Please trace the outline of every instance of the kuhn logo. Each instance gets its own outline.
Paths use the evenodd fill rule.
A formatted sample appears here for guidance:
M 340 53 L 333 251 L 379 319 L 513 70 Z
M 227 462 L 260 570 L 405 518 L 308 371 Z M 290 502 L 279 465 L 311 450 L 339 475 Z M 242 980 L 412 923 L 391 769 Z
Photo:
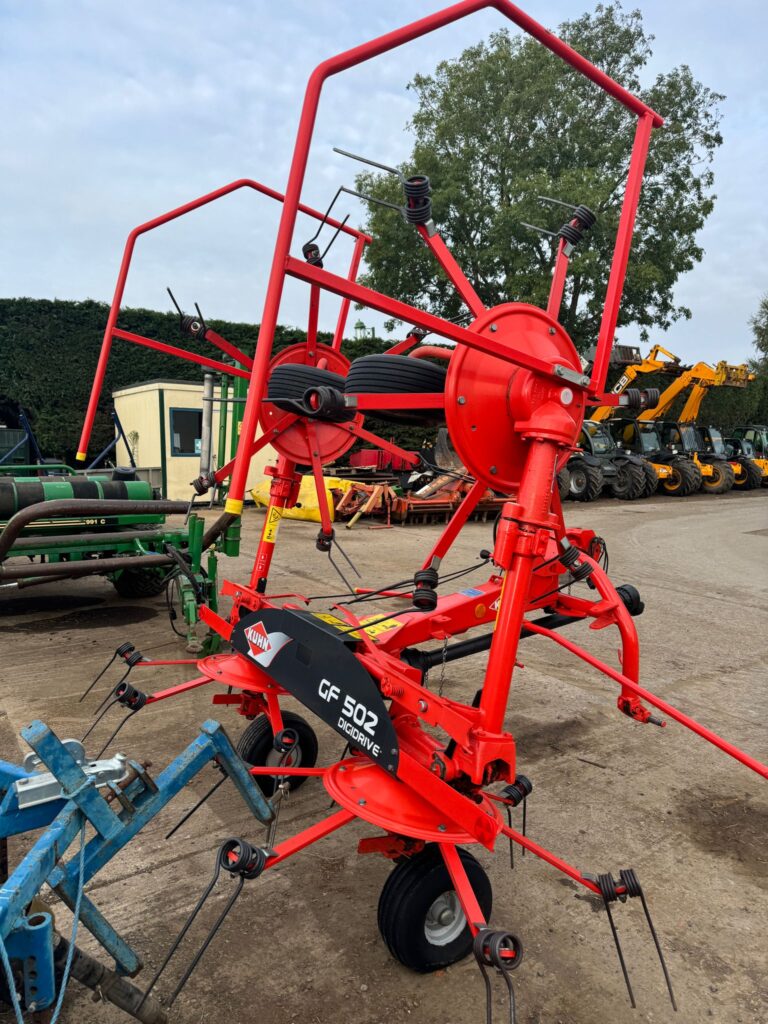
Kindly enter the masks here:
M 245 635 L 252 653 L 256 655 L 268 653 L 271 651 L 272 647 L 269 637 L 262 623 L 259 622 L 254 625 L 248 627 L 245 631 Z

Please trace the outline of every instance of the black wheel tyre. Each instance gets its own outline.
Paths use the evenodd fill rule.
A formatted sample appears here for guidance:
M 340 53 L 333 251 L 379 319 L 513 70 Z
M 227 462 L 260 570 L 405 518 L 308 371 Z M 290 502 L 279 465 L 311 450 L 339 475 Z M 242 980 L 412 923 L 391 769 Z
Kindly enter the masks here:
M 596 500 L 602 492 L 604 481 L 603 473 L 599 466 L 592 466 L 580 458 L 569 464 L 570 482 L 569 497 L 573 500 L 588 502 Z
M 144 568 L 126 568 L 112 579 L 113 586 L 120 597 L 131 599 L 143 599 L 156 596 L 164 590 L 166 582 L 167 573 L 164 569 Z
M 645 473 L 641 464 L 629 461 L 617 465 L 617 474 L 610 486 L 612 496 L 621 500 L 634 500 L 642 496 L 646 486 Z
M 701 473 L 697 466 L 689 460 L 679 460 L 671 464 L 672 475 L 661 481 L 664 492 L 673 496 L 683 497 L 688 496 L 699 489 L 701 481 Z
M 378 928 L 393 957 L 405 966 L 419 973 L 428 973 L 448 966 L 466 957 L 472 950 L 473 937 L 460 906 L 451 879 L 438 848 L 429 844 L 422 852 L 397 864 L 387 879 L 381 893 L 378 906 Z M 492 890 L 490 880 L 479 862 L 467 850 L 456 848 L 486 921 L 490 916 L 492 905 Z
M 643 466 L 645 477 L 645 485 L 643 493 L 643 497 L 647 498 L 655 494 L 658 488 L 659 482 L 659 478 L 654 467 L 651 463 L 644 461 Z
M 405 356 L 389 355 L 368 355 L 352 361 L 346 381 L 345 392 L 351 394 L 378 394 L 399 393 L 404 394 L 441 393 L 445 390 L 446 370 L 428 361 Z M 444 417 L 443 410 L 425 409 L 409 409 L 401 411 L 383 410 L 370 411 L 371 415 L 386 421 L 420 424 L 427 422 L 440 422 Z
M 570 491 L 570 474 L 568 468 L 566 466 L 557 473 L 557 487 L 561 501 L 565 500 L 568 498 Z
M 267 398 L 271 400 L 288 399 L 302 399 L 307 389 L 311 387 L 328 386 L 344 391 L 345 378 L 337 373 L 311 366 L 307 366 L 300 364 L 284 364 L 277 366 L 273 369 L 268 381 Z
M 734 480 L 734 475 L 733 470 L 729 463 L 720 461 L 711 463 L 712 475 L 702 477 L 701 489 L 706 493 L 715 494 L 720 494 L 725 493 L 733 488 Z
M 734 487 L 741 490 L 749 490 L 761 488 L 762 482 L 762 474 L 760 469 L 754 461 L 748 459 L 739 461 L 744 471 L 744 475 L 742 479 L 734 482 Z
M 273 747 L 274 736 L 271 724 L 266 715 L 262 714 L 251 722 L 240 737 L 236 745 L 237 752 L 245 762 L 255 767 L 278 764 L 281 756 Z M 291 712 L 282 712 L 284 727 L 295 730 L 300 739 L 287 764 L 312 767 L 316 764 L 318 752 L 318 742 L 314 731 L 304 718 Z M 256 783 L 268 798 L 275 792 L 275 778 L 271 776 L 254 776 Z M 295 792 L 306 780 L 307 776 L 292 776 L 289 781 L 289 789 Z

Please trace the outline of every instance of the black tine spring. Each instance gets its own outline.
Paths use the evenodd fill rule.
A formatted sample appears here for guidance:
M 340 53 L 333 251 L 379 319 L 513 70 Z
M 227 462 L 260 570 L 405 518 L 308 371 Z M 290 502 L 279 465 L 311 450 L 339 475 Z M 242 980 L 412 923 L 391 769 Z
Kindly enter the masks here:
M 81 742 L 84 743 L 87 738 L 102 719 L 113 706 L 119 702 L 119 698 L 114 695 L 114 691 L 110 691 L 108 697 L 112 696 L 113 698 L 106 706 L 104 701 L 100 707 L 104 709 L 101 711 L 81 738 Z
M 620 878 L 626 889 L 629 896 L 634 897 L 639 896 L 652 937 L 655 945 L 667 987 L 672 1007 L 674 1011 L 678 1010 L 673 990 L 670 976 L 656 931 L 652 921 L 650 913 L 645 896 L 634 869 L 620 869 Z
M 100 759 L 107 749 L 114 740 L 125 724 L 136 714 L 138 709 L 129 711 L 126 717 L 122 719 L 96 756 L 96 759 Z
M 610 903 L 620 898 L 616 890 L 616 884 L 611 874 L 598 874 L 597 883 L 601 893 L 611 929 L 617 953 L 632 1007 L 637 1008 L 627 968 L 617 930 L 613 918 L 610 907 Z
M 229 777 L 225 770 L 221 769 L 223 773 L 221 778 L 214 784 L 176 824 L 165 836 L 166 840 L 170 839 L 199 809 L 221 786 Z
M 502 976 L 508 990 L 509 1024 L 515 1024 L 516 1008 L 514 990 L 510 976 L 511 972 L 519 967 L 523 957 L 523 946 L 519 939 L 512 933 L 485 928 L 479 928 L 473 943 L 473 953 L 484 980 L 486 995 L 486 1024 L 493 1024 L 492 989 L 488 968 L 495 968 Z
M 216 885 L 222 870 L 233 876 L 237 876 L 237 885 L 176 986 L 166 1005 L 170 1008 L 190 978 L 240 894 L 245 881 L 258 877 L 263 871 L 267 862 L 267 856 L 261 848 L 253 846 L 245 840 L 231 837 L 219 847 L 211 880 L 188 917 L 144 993 L 138 1008 L 142 1005 L 165 970 Z
M 135 651 L 135 646 L 129 642 L 126 642 L 116 648 L 112 656 L 104 667 L 86 689 L 78 700 L 78 703 L 82 702 L 96 685 L 118 657 L 124 657 L 125 655 Z

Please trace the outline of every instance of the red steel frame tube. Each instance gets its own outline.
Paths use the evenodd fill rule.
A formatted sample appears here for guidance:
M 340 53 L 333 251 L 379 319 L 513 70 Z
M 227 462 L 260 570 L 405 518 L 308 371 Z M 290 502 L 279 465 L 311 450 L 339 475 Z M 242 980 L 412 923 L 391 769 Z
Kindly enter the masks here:
M 134 228 L 129 235 L 125 246 L 109 316 L 104 335 L 76 457 L 77 461 L 85 461 L 89 442 L 107 367 L 113 338 L 119 314 L 134 248 L 137 240 L 141 235 L 244 187 L 252 189 L 282 203 L 285 198 L 281 193 L 252 179 L 238 179 L 222 187 L 195 199 Z M 326 218 L 327 223 L 354 238 L 361 248 L 372 240 L 369 236 L 332 218 Z M 297 203 L 297 210 L 319 220 L 324 220 L 323 214 L 304 204 Z
M 438 567 L 471 514 L 487 489 L 487 485 L 479 480 L 474 482 L 447 524 L 443 532 L 424 561 L 422 568 Z
M 601 322 L 590 384 L 590 390 L 595 394 L 604 390 L 623 289 L 640 192 L 652 129 L 656 125 L 651 112 L 647 111 L 638 121 L 630 160 L 629 169 Z
M 641 686 L 624 674 L 613 669 L 571 641 L 555 632 L 525 620 L 524 627 L 537 634 L 548 637 L 621 685 L 624 690 L 628 690 L 655 707 L 666 715 L 689 729 L 763 777 L 768 779 L 768 766 L 747 754 L 729 742 Z
M 563 296 L 564 286 L 568 268 L 569 260 L 564 251 L 566 243 L 565 239 L 560 238 L 551 285 L 546 312 L 558 321 Z
M 236 461 L 225 510 L 238 515 L 242 510 L 249 459 L 249 449 L 256 433 L 260 404 L 263 396 L 296 219 L 322 87 L 327 78 L 483 9 L 495 8 L 634 113 L 650 126 L 663 124 L 663 119 L 646 105 L 508 0 L 464 0 L 458 3 L 333 57 L 320 64 L 311 75 L 306 89 L 275 247 L 248 396 L 245 408 Z M 623 280 L 629 245 L 619 247 L 617 240 L 612 277 Z M 639 194 L 628 189 L 624 206 L 631 228 Z M 636 162 L 638 154 L 633 150 L 632 163 Z M 342 291 L 344 297 L 354 297 Z M 634 168 L 631 163 L 630 179 Z
M 115 328 L 112 333 L 113 337 L 119 338 L 138 345 L 142 346 L 216 370 L 223 373 L 242 377 L 247 379 L 249 375 L 247 371 L 195 353 L 129 332 L 119 328 Z
M 350 299 L 343 297 L 331 347 L 335 350 L 340 350 L 342 343 L 350 306 Z M 361 236 L 356 240 L 347 277 L 352 281 L 356 280 L 362 256 L 368 236 Z
M 211 328 L 208 328 L 203 336 L 205 340 L 230 356 L 249 370 L 252 366 L 252 359 L 240 349 L 233 345 Z
M 339 295 L 349 297 L 355 302 L 402 320 L 408 321 L 433 333 L 508 362 L 514 363 L 559 381 L 555 374 L 551 363 L 524 350 L 507 345 L 424 311 L 359 284 L 348 280 L 289 256 L 284 265 L 288 275 L 322 287 Z
M 431 234 L 423 225 L 417 225 L 417 231 L 428 246 L 465 303 L 475 317 L 479 317 L 487 309 L 458 264 L 442 238 L 438 233 Z

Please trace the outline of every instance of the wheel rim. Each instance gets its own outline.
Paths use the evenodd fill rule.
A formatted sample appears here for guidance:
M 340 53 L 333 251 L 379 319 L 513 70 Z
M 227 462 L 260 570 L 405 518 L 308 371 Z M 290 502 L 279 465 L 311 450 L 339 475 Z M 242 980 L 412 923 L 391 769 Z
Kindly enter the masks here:
M 570 492 L 574 494 L 579 494 L 586 490 L 587 483 L 585 470 L 581 469 L 576 469 L 571 471 L 570 482 Z
M 455 891 L 451 890 L 440 895 L 432 904 L 427 912 L 424 925 L 424 933 L 429 943 L 438 946 L 445 946 L 456 940 L 461 934 L 466 926 L 466 918 Z
M 664 483 L 665 488 L 669 491 L 677 491 L 682 486 L 683 480 L 681 471 L 675 467 L 672 467 L 672 471 L 670 477 L 665 480 Z

